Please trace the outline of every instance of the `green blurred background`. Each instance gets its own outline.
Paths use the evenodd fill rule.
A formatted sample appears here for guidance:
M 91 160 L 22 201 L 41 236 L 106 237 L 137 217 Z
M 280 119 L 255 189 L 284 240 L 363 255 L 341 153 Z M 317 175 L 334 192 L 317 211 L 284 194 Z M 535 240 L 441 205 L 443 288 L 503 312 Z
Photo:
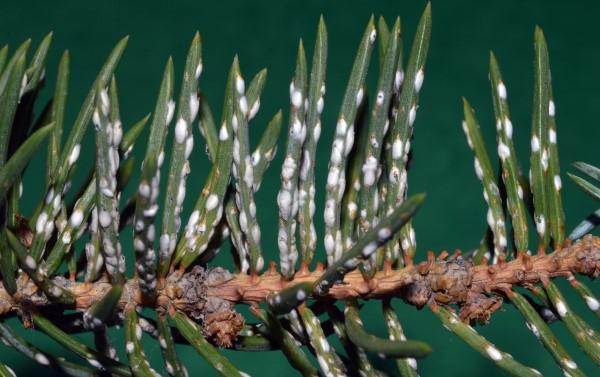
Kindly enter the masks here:
M 401 16 L 406 57 L 420 15 L 425 6 L 425 1 L 178 1 L 57 1 L 0 1 L 0 44 L 9 43 L 11 50 L 28 36 L 37 44 L 48 31 L 54 31 L 54 40 L 48 60 L 46 100 L 52 90 L 58 59 L 65 48 L 71 52 L 71 81 L 67 125 L 73 119 L 84 96 L 111 47 L 124 35 L 132 36 L 117 73 L 123 122 L 127 127 L 153 109 L 163 67 L 169 55 L 174 57 L 179 82 L 186 50 L 196 29 L 202 34 L 204 65 L 201 85 L 218 119 L 227 70 L 236 52 L 247 80 L 261 68 L 268 67 L 269 75 L 259 115 L 253 122 L 252 137 L 256 141 L 269 118 L 281 107 L 287 115 L 289 104 L 288 87 L 293 71 L 297 40 L 303 38 L 310 58 L 319 14 L 324 14 L 329 34 L 329 61 L 317 184 L 323 188 L 335 120 L 358 41 L 370 14 L 385 16 L 390 24 L 396 16 Z M 493 49 L 500 63 L 509 94 L 515 142 L 522 165 L 527 167 L 532 95 L 532 37 L 535 24 L 543 27 L 549 44 L 563 172 L 570 170 L 569 162 L 580 160 L 600 164 L 597 148 L 600 137 L 597 108 L 600 103 L 600 56 L 598 24 L 600 6 L 595 2 L 526 1 L 507 0 L 478 2 L 462 1 L 434 1 L 432 5 L 433 23 L 432 40 L 416 124 L 413 163 L 409 179 L 411 193 L 427 191 L 428 199 L 415 220 L 419 259 L 429 250 L 469 249 L 477 244 L 485 228 L 485 205 L 460 123 L 462 118 L 461 96 L 467 97 L 477 111 L 489 149 L 494 150 L 494 121 L 487 71 L 489 49 Z M 419 362 L 421 376 L 494 376 L 502 374 L 442 327 L 428 310 L 418 311 L 399 302 L 395 303 L 408 336 L 429 342 L 435 350 L 432 356 Z M 480 330 L 504 350 L 549 376 L 562 375 L 512 307 L 506 306 L 492 317 L 492 324 Z M 279 154 L 256 198 L 263 231 L 263 245 L 271 257 L 276 257 L 277 210 L 275 201 L 281 158 Z M 241 370 L 255 376 L 291 376 L 296 374 L 278 352 L 244 353 L 224 351 Z M 563 177 L 568 230 L 594 208 L 594 203 Z M 42 195 L 45 156 L 39 155 L 25 177 L 25 214 Z M 199 193 L 209 167 L 201 142 L 197 142 L 188 183 L 188 193 Z M 13 367 L 20 377 L 40 373 L 36 365 L 3 345 L 0 358 Z M 214 373 L 189 347 L 179 347 L 191 376 L 210 376 Z M 574 359 L 590 375 L 598 374 L 598 369 L 585 360 L 560 324 L 552 326 L 572 351 Z M 385 330 L 377 304 L 367 303 L 363 318 L 371 332 L 383 335 Z M 27 338 L 71 359 L 70 355 L 40 334 L 23 331 Z M 83 172 L 94 162 L 93 138 L 89 134 L 83 150 Z M 156 367 L 162 369 L 157 342 L 145 341 L 145 351 Z M 570 301 L 595 326 L 598 320 L 588 315 L 574 296 Z M 317 222 L 322 225 L 323 191 L 316 191 L 319 196 Z M 369 87 L 374 88 L 377 63 L 374 53 Z M 392 369 L 389 361 L 374 359 L 376 364 Z M 229 254 L 221 252 L 217 262 L 226 263 Z M 141 158 L 144 148 L 137 146 L 135 154 Z M 194 195 L 188 194 L 188 208 L 195 199 Z M 566 287 L 563 292 L 571 298 L 573 292 Z

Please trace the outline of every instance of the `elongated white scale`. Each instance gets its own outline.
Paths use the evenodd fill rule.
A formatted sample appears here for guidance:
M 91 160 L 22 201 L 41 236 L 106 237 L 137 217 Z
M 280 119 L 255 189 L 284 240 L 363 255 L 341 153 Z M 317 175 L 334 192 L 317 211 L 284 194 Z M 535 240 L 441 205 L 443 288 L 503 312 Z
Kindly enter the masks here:
M 395 161 L 396 160 L 400 159 L 403 155 L 403 144 L 402 140 L 399 137 L 393 142 L 392 147 L 392 157 Z
M 411 126 L 413 125 L 416 118 L 416 106 L 414 105 L 410 108 L 408 122 L 409 122 L 409 126 Z
M 487 345 L 485 348 L 485 350 L 488 355 L 491 359 L 495 361 L 499 361 L 503 359 L 503 355 L 502 354 L 498 349 L 491 345 Z
M 189 110 L 190 114 L 189 117 L 191 120 L 195 119 L 199 109 L 199 99 L 197 95 L 195 94 L 191 94 L 189 100 Z
M 416 94 L 417 92 L 418 94 L 422 86 L 424 79 L 424 75 L 423 68 L 420 68 L 417 72 L 415 78 L 415 82 L 414 82 Z
M 299 90 L 294 90 L 291 97 L 291 101 L 292 105 L 296 108 L 300 108 L 301 105 L 303 100 L 301 91 Z
M 165 121 L 166 125 L 170 124 L 173 118 L 175 110 L 175 103 L 171 98 L 168 102 L 167 107 L 167 109 Z
M 260 108 L 260 98 L 258 98 L 252 105 L 251 109 L 249 110 L 248 119 L 250 120 L 254 118 L 258 112 Z
M 502 142 L 500 142 L 498 146 L 498 153 L 499 157 L 503 160 L 507 159 L 510 155 L 511 154 L 510 150 L 508 146 Z
M 539 139 L 535 134 L 531 139 L 531 148 L 532 152 L 538 152 L 540 149 L 540 144 Z
M 180 144 L 184 143 L 185 140 L 187 136 L 187 123 L 183 118 L 179 118 L 179 119 L 176 124 L 175 129 L 175 138 L 177 143 Z
M 363 97 L 364 95 L 364 91 L 362 87 L 361 87 L 357 93 L 356 98 L 356 106 L 359 106 L 362 102 Z
M 70 166 L 74 165 L 77 161 L 79 157 L 80 152 L 80 148 L 81 148 L 80 144 L 76 144 L 73 148 L 70 154 L 69 153 L 68 162 L 69 166 Z
M 235 85 L 236 83 L 236 89 L 239 95 L 243 95 L 245 91 L 245 83 L 243 79 L 239 76 L 238 77 L 237 75 Z
M 503 100 L 505 100 L 507 97 L 507 91 L 505 86 L 503 82 L 501 81 L 500 81 L 497 86 L 497 92 L 499 97 Z
M 379 91 L 377 94 L 376 103 L 379 107 L 380 106 L 383 104 L 385 95 L 383 91 Z
M 508 139 L 512 139 L 513 127 L 511 120 L 507 117 L 505 117 L 503 122 L 506 135 Z

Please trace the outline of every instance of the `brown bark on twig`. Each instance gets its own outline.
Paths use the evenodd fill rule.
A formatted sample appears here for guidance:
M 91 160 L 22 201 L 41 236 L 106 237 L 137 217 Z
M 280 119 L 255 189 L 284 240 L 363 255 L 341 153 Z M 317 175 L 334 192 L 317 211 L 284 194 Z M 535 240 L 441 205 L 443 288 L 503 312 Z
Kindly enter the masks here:
M 420 307 L 430 302 L 459 305 L 463 319 L 485 321 L 493 311 L 501 305 L 497 296 L 488 295 L 493 292 L 504 292 L 515 286 L 529 287 L 556 277 L 567 277 L 578 274 L 594 278 L 600 276 L 600 238 L 589 235 L 573 244 L 550 254 L 531 256 L 520 254 L 516 259 L 509 262 L 501 260 L 497 264 L 473 266 L 470 262 L 457 256 L 435 259 L 431 254 L 427 261 L 397 270 L 387 269 L 377 273 L 371 280 L 365 280 L 359 270 L 348 273 L 342 283 L 334 285 L 329 291 L 327 298 L 338 300 L 352 297 L 365 299 L 398 297 L 411 304 Z M 243 303 L 253 305 L 263 303 L 268 295 L 300 282 L 317 280 L 323 271 L 299 271 L 292 280 L 283 279 L 273 268 L 259 276 L 233 275 L 221 268 L 205 271 L 200 267 L 196 267 L 186 274 L 176 270 L 158 285 L 157 307 L 161 310 L 179 310 L 196 319 L 227 317 L 216 313 L 232 311 L 235 304 Z M 23 275 L 18 280 L 18 293 L 12 297 L 0 286 L 0 315 L 13 311 L 24 312 L 36 307 L 53 305 L 33 282 Z M 105 279 L 92 283 L 71 282 L 63 278 L 56 278 L 57 283 L 70 290 L 76 298 L 74 309 L 85 310 L 104 295 L 112 285 Z M 119 305 L 122 309 L 129 303 L 142 305 L 137 279 L 130 279 L 126 284 Z

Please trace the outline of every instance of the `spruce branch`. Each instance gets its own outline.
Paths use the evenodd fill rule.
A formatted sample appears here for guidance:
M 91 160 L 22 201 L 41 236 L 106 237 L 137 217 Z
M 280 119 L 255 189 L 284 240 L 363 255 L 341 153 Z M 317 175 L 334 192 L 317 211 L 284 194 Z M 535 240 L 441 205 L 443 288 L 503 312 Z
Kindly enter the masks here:
M 593 278 L 600 276 L 600 238 L 589 235 L 571 245 L 551 253 L 531 256 L 524 254 L 509 262 L 501 260 L 498 264 L 474 265 L 459 255 L 434 257 L 431 253 L 426 261 L 395 270 L 390 269 L 378 272 L 369 280 L 365 280 L 359 270 L 348 271 L 339 283 L 331 286 L 325 292 L 314 288 L 313 296 L 341 300 L 352 298 L 375 299 L 399 297 L 412 305 L 422 307 L 432 299 L 440 304 L 461 304 L 463 319 L 470 314 L 470 310 L 477 309 L 478 303 L 472 299 L 490 292 L 504 293 L 507 288 L 515 286 L 530 287 L 557 277 L 565 278 L 574 275 L 584 275 Z M 158 288 L 158 305 L 166 309 L 171 306 L 190 315 L 201 308 L 205 300 L 215 298 L 234 304 L 243 303 L 252 305 L 266 302 L 269 295 L 280 292 L 296 302 L 305 301 L 311 297 L 308 292 L 305 297 L 297 294 L 301 287 L 315 287 L 327 276 L 327 270 L 299 271 L 290 282 L 272 268 L 258 277 L 252 277 L 246 274 L 232 274 L 221 268 L 205 271 L 199 265 L 189 273 L 175 271 L 168 275 L 164 286 Z M 61 285 L 75 297 L 74 309 L 86 310 L 110 290 L 112 285 L 106 278 L 93 283 L 63 281 Z M 20 279 L 18 290 L 25 294 L 19 301 L 25 300 L 36 307 L 48 306 L 52 303 L 31 280 Z M 138 278 L 126 280 L 118 306 L 122 310 L 128 303 L 142 305 Z M 21 304 L 4 289 L 0 289 L 0 315 L 16 310 L 21 310 Z M 184 291 L 186 287 L 204 291 L 204 295 L 191 300 L 196 293 Z M 285 293 L 289 287 L 295 287 L 295 292 L 302 300 Z M 485 319 L 490 312 L 481 312 L 474 319 Z
M 571 351 L 560 344 L 550 323 L 563 324 L 587 357 L 600 366 L 600 339 L 594 327 L 570 306 L 555 282 L 563 277 L 596 317 L 600 312 L 598 297 L 581 277 L 600 277 L 600 238 L 589 233 L 599 224 L 597 210 L 566 237 L 557 136 L 556 106 L 553 97 L 548 46 L 539 26 L 534 33 L 534 85 L 529 178 L 522 176 L 514 145 L 506 85 L 493 52 L 489 64 L 497 146 L 490 151 L 484 146 L 484 129 L 465 98 L 463 129 L 475 157 L 475 169 L 488 204 L 487 231 L 474 251 L 430 253 L 419 263 L 412 219 L 424 202 L 425 194 L 408 194 L 408 172 L 420 91 L 423 85 L 432 24 L 430 3 L 421 16 L 405 67 L 399 17 L 390 28 L 384 18 L 371 18 L 362 34 L 336 121 L 324 192 L 315 190 L 319 140 L 326 88 L 328 37 L 324 19 L 319 20 L 310 69 L 301 39 L 289 91 L 290 112 L 277 198 L 277 239 L 262 240 L 255 196 L 276 153 L 284 113 L 279 109 L 265 126 L 258 145 L 251 145 L 250 128 L 259 111 L 268 71 L 262 68 L 246 86 L 236 54 L 226 81 L 221 119 L 218 125 L 198 81 L 203 70 L 200 33 L 195 33 L 187 54 L 178 98 L 174 98 L 174 61 L 167 59 L 153 112 L 127 128 L 122 125 L 115 72 L 129 38 L 119 40 L 95 79 L 63 143 L 71 66 L 68 49 L 60 59 L 53 99 L 36 115 L 52 33 L 45 36 L 28 59 L 29 39 L 11 53 L 6 46 L 0 50 L 0 339 L 34 361 L 66 375 L 157 376 L 162 366 L 171 377 L 189 375 L 175 344 L 188 344 L 221 376 L 246 376 L 219 349 L 228 348 L 244 352 L 278 350 L 303 376 L 383 375 L 373 357 L 394 358 L 400 376 L 418 377 L 416 358 L 428 356 L 432 348 L 417 339 L 407 339 L 392 302 L 400 300 L 419 309 L 428 306 L 447 329 L 507 374 L 534 377 L 540 373 L 512 357 L 511 349 L 501 350 L 472 327 L 489 323 L 494 313 L 510 302 L 565 375 L 584 376 Z M 20 188 L 23 175 L 46 137 L 48 144 L 43 196 L 26 215 Z M 190 212 L 185 208 L 197 121 L 211 166 Z M 25 327 L 40 331 L 83 361 L 82 365 L 56 357 L 21 338 L 3 319 L 18 316 Z M 382 337 L 368 332 L 361 320 L 363 301 L 379 300 L 388 335 Z M 81 146 L 89 124 L 94 124 L 95 164 L 79 177 Z M 314 216 L 319 193 L 324 200 L 324 255 L 320 255 Z M 145 334 L 159 343 L 163 364 L 148 359 L 144 350 Z M 229 241 L 235 271 L 218 266 L 214 258 Z M 141 166 L 131 155 L 152 115 Z M 592 181 L 570 174 L 575 183 L 597 200 L 600 190 Z M 379 68 L 372 94 L 369 89 L 374 43 L 378 43 Z M 594 180 L 600 180 L 600 169 L 580 161 L 574 167 Z M 123 326 L 124 344 L 111 344 L 107 329 Z M 538 239 L 534 252 L 530 251 L 528 215 L 533 218 Z M 0 361 L 0 376 L 14 375 L 8 362 Z M 93 331 L 94 346 L 73 335 Z M 279 262 L 265 260 L 268 249 L 279 249 Z M 134 238 L 130 245 L 123 243 L 129 224 Z M 169 125 L 174 120 L 173 143 L 167 143 Z M 132 267 L 125 269 L 125 254 L 131 254 Z M 238 310 L 240 305 L 249 306 L 251 317 Z M 127 353 L 126 361 L 116 357 L 121 347 Z M 165 191 L 159 186 L 162 174 L 167 174 Z M 71 180 L 84 183 L 71 192 Z M 492 165 L 496 155 L 500 161 L 498 173 Z

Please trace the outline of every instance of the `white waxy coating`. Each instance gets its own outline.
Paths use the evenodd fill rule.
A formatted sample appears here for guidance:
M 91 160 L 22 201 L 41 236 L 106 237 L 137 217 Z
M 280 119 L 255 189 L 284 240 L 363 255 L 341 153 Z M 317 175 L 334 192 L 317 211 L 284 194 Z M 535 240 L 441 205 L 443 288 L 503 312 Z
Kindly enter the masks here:
M 555 305 L 556 309 L 558 313 L 561 317 L 565 317 L 567 314 L 567 308 L 564 302 L 562 301 L 557 301 Z
M 542 165 L 544 172 L 547 171 L 548 167 L 549 157 L 547 149 L 544 149 L 542 153 L 541 160 Z
M 259 256 L 256 262 L 255 269 L 258 271 L 262 270 L 264 266 L 264 258 L 261 256 Z M 294 258 L 294 262 L 295 264 L 295 260 Z
M 203 69 L 203 65 L 201 61 L 199 61 L 195 71 L 195 76 L 196 80 L 199 79 L 199 78 L 201 74 Z
M 25 91 L 27 88 L 28 79 L 27 74 L 24 74 L 22 79 L 19 93 L 19 98 L 21 98 L 25 93 Z M 44 73 L 45 73 L 45 69 L 41 72 Z
M 566 366 L 571 369 L 577 369 L 577 365 L 573 360 L 566 358 L 562 360 Z
M 506 87 L 502 81 L 501 80 L 498 84 L 498 89 L 497 87 L 498 92 L 498 96 L 502 99 L 506 99 Z
M 412 358 L 407 358 L 406 360 L 409 366 L 414 370 L 418 369 L 417 368 L 417 363 L 416 359 Z
M 296 299 L 299 301 L 303 301 L 305 300 L 307 296 L 305 291 L 301 289 L 299 289 L 296 294 Z
M 392 159 L 397 160 L 403 157 L 404 151 L 404 146 L 402 141 L 399 137 L 393 142 L 392 147 Z
M 377 33 L 375 29 L 373 29 L 370 34 L 369 37 L 369 41 L 370 43 L 374 43 L 377 35 Z
M 358 207 L 356 203 L 354 202 L 350 202 L 349 204 L 348 202 L 347 208 L 351 218 L 355 218 Z
M 549 116 L 554 117 L 555 115 L 555 104 L 553 100 L 551 100 L 550 99 L 548 108 Z
M 126 350 L 128 353 L 132 353 L 134 350 L 134 343 L 130 341 L 129 340 L 126 344 Z
M 49 365 L 50 363 L 48 359 L 44 354 L 40 353 L 36 353 L 34 357 L 37 362 L 43 365 Z
M 526 322 L 526 325 L 529 329 L 535 336 L 539 338 L 540 335 L 539 330 L 535 325 L 528 322 Z
M 376 103 L 379 107 L 380 106 L 383 104 L 385 95 L 383 91 L 379 91 L 377 94 Z
M 53 200 L 54 194 L 54 189 L 52 188 L 51 187 L 47 194 L 45 199 L 45 203 L 48 204 Z
M 344 135 L 347 133 L 348 127 L 346 120 L 343 117 L 338 120 L 336 128 L 336 133 L 339 135 Z
M 255 242 L 258 243 L 260 242 L 261 235 L 260 228 L 256 222 L 252 228 L 252 235 L 254 239 Z
M 48 215 L 46 212 L 42 212 L 38 217 L 37 221 L 36 222 L 36 231 L 37 233 L 41 233 L 44 231 L 46 224 L 46 223 L 48 220 Z
M 237 76 L 236 79 L 236 89 L 238 93 L 238 94 L 243 95 L 245 91 L 245 83 L 243 79 L 239 76 Z
M 404 76 L 404 72 L 401 70 L 397 70 L 399 71 L 396 71 L 394 79 L 394 89 L 395 91 L 399 91 L 400 87 L 402 84 Z
M 68 158 L 68 163 L 71 167 L 78 159 L 80 154 L 80 150 L 81 148 L 80 144 L 76 144 L 71 151 L 71 152 Z
M 288 218 L 291 212 L 292 197 L 289 191 L 285 190 L 281 190 L 283 191 L 280 191 L 277 198 L 280 209 L 281 214 L 283 218 Z
M 555 175 L 553 178 L 554 186 L 556 191 L 560 191 L 562 186 L 562 184 L 561 179 L 559 175 Z
M 249 109 L 248 119 L 250 120 L 254 118 L 258 112 L 260 108 L 260 98 L 256 98 L 258 99 L 252 104 L 250 111 Z
M 67 231 L 68 232 L 64 232 L 61 238 L 62 242 L 65 244 L 69 244 L 71 241 L 71 233 Z
M 417 106 L 413 105 L 410 110 L 409 113 L 409 117 L 408 122 L 409 120 L 409 125 L 411 126 L 413 125 L 416 118 L 416 107 Z
M 82 223 L 84 215 L 82 211 L 78 209 L 77 209 L 73 211 L 73 212 L 70 219 L 70 223 L 73 228 L 78 228 Z
M 415 77 L 415 81 L 414 83 L 415 87 L 415 91 L 418 93 L 420 90 L 422 86 L 424 79 L 424 73 L 422 68 L 418 70 Z
M 585 296 L 585 300 L 588 307 L 593 311 L 598 311 L 600 308 L 600 303 L 596 298 L 589 296 Z
M 359 106 L 362 102 L 364 94 L 364 91 L 362 87 L 361 87 L 357 93 L 356 98 L 356 106 Z
M 96 128 L 100 127 L 100 118 L 99 114 L 96 109 L 93 113 L 92 117 L 92 121 Z
M 474 159 L 474 166 L 477 177 L 481 180 L 483 179 L 483 171 L 480 163 L 478 158 L 476 156 Z
M 348 156 L 353 147 L 355 134 L 354 126 L 350 126 L 348 130 L 345 140 L 344 152 L 345 156 Z
M 162 234 L 159 240 L 160 249 L 161 253 L 166 252 L 168 252 L 170 247 L 170 236 L 167 234 Z
M 324 242 L 325 248 L 328 255 L 333 253 L 335 246 L 335 242 L 332 234 L 327 234 L 325 237 Z
M 362 167 L 363 177 L 363 181 L 365 186 L 371 186 L 375 184 L 376 176 L 377 175 L 378 161 L 374 156 L 369 156 L 366 160 Z
M 284 180 L 288 180 L 291 179 L 295 172 L 297 166 L 295 161 L 292 155 L 288 155 L 285 159 L 282 168 L 281 176 Z
M 318 121 L 313 131 L 313 137 L 316 143 L 319 140 L 321 132 L 321 125 L 320 121 Z
M 488 355 L 492 360 L 499 361 L 503 359 L 503 355 L 502 354 L 498 349 L 491 345 L 487 345 L 485 348 L 485 350 Z
M 167 348 L 167 344 L 166 340 L 163 336 L 159 336 L 158 338 L 160 347 L 163 349 L 165 349 Z
M 334 141 L 332 148 L 331 155 L 330 159 L 332 164 L 337 165 L 341 163 L 343 156 L 343 144 L 342 140 L 338 139 Z
M 386 240 L 391 237 L 392 233 L 390 228 L 384 227 L 386 228 L 381 228 L 378 232 L 378 236 L 380 241 L 382 241 Z
M 145 198 L 149 198 L 151 194 L 151 189 L 149 184 L 145 182 L 141 182 L 139 186 L 138 191 L 141 196 Z
M 226 125 L 224 122 L 220 129 L 219 133 L 219 137 L 220 141 L 224 141 L 228 139 L 229 136 Z
M 507 138 L 511 139 L 512 138 L 513 130 L 513 126 L 511 120 L 507 117 L 505 117 L 503 122 L 505 131 Z
M 497 92 L 499 97 L 504 100 L 507 98 L 507 91 L 505 86 L 503 82 L 501 81 L 500 81 L 497 87 Z
M 176 142 L 179 144 L 185 143 L 184 142 L 187 137 L 187 123 L 183 118 L 179 118 L 179 119 L 176 124 L 175 129 L 175 134 Z
M 108 227 L 111 223 L 111 218 L 110 214 L 106 211 L 105 210 L 101 210 L 99 213 L 99 218 L 98 216 L 99 224 L 104 228 Z
M 504 235 L 500 235 L 499 240 L 499 246 L 502 248 L 506 248 L 507 246 L 507 240 L 505 236 Z
M 172 99 L 168 101 L 167 107 L 167 111 L 166 115 L 165 122 L 167 125 L 172 121 L 174 115 L 175 109 L 175 103 Z
M 134 249 L 139 252 L 142 252 L 146 250 L 145 245 L 143 241 L 138 237 L 135 237 L 134 240 Z
M 198 112 L 199 106 L 199 99 L 197 95 L 195 94 L 191 94 L 189 99 L 190 117 L 193 120 L 196 116 Z
M 293 122 L 292 126 L 290 129 L 290 134 L 295 138 L 301 140 L 303 139 L 303 126 L 299 119 L 295 118 Z
M 191 134 L 189 137 L 187 137 L 185 144 L 185 158 L 188 159 L 191 154 L 192 150 L 193 150 L 194 140 Z
M 9 367 L 5 365 L 4 368 L 9 372 L 11 376 L 16 377 L 17 377 L 16 373 Z
M 540 149 L 540 143 L 539 139 L 535 134 L 531 139 L 531 148 L 532 152 L 538 152 Z
M 545 234 L 546 224 L 544 215 L 540 215 L 536 220 L 536 229 L 538 233 L 538 234 L 543 235 Z
M 467 139 L 468 144 L 471 149 L 473 149 L 473 145 L 472 140 L 469 133 L 467 121 L 462 121 L 462 127 L 464 132 Z
M 317 110 L 318 114 L 321 114 L 323 110 L 324 106 L 324 101 L 323 97 L 320 97 L 317 102 Z
M 302 162 L 301 164 L 300 175 L 301 180 L 304 181 L 307 179 L 309 171 L 310 171 L 311 167 L 311 160 L 310 153 L 308 150 L 304 150 Z
M 488 208 L 487 214 L 486 219 L 487 217 L 487 222 L 491 229 L 492 227 L 493 229 L 495 222 L 493 215 L 492 210 Z
M 240 212 L 239 217 L 239 222 L 241 230 L 245 233 L 247 232 L 248 228 L 248 224 L 247 217 L 245 213 L 246 212 Z
M 28 254 L 25 260 L 25 264 L 30 270 L 34 270 L 37 268 L 37 264 L 33 257 L 29 255 Z
M 136 324 L 135 329 L 135 334 L 137 339 L 140 340 L 141 340 L 142 336 L 142 329 L 140 325 L 138 324 Z
M 377 248 L 377 243 L 373 242 L 371 242 L 365 246 L 362 251 L 363 256 L 366 257 L 370 256 Z
M 338 185 L 339 179 L 339 169 L 335 167 L 332 167 L 329 171 L 327 179 L 327 187 L 329 188 L 333 188 Z
M 502 142 L 500 142 L 498 146 L 498 153 L 499 157 L 503 160 L 504 160 L 511 156 L 509 155 L 511 154 L 510 150 L 508 146 Z
M 106 88 L 101 90 L 100 95 L 101 103 L 104 114 L 108 114 L 110 103 L 108 94 Z
M 239 104 L 240 110 L 243 114 L 247 114 L 248 112 L 248 105 L 246 96 L 241 96 L 239 100 Z
M 302 104 L 303 98 L 302 94 L 300 90 L 294 90 L 291 95 L 291 101 L 292 105 L 296 108 L 300 108 Z
M 333 199 L 329 199 L 326 203 L 324 214 L 324 220 L 326 225 L 330 227 L 334 225 L 335 221 L 335 202 Z

